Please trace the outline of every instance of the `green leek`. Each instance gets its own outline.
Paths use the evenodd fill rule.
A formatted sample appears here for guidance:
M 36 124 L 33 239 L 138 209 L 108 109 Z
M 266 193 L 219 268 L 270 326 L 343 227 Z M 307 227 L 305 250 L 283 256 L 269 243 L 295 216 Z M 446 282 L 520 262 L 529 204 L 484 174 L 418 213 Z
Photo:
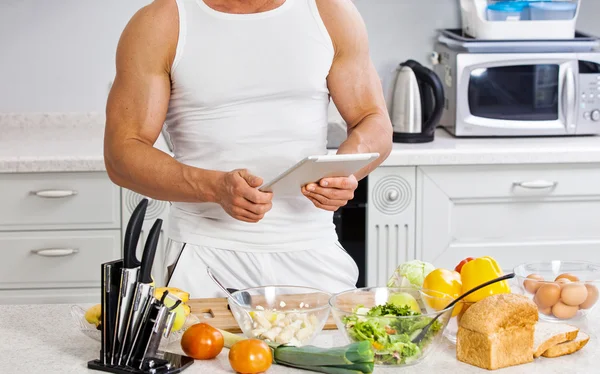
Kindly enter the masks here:
M 321 348 L 313 346 L 305 346 L 299 347 L 280 345 L 273 343 L 269 343 L 273 351 L 274 362 L 280 365 L 329 374 L 368 374 L 373 372 L 374 368 L 374 352 L 370 341 L 360 341 L 342 347 L 326 348 Z M 224 338 L 224 343 L 225 347 L 230 348 L 236 343 L 247 338 L 220 329 L 220 331 Z

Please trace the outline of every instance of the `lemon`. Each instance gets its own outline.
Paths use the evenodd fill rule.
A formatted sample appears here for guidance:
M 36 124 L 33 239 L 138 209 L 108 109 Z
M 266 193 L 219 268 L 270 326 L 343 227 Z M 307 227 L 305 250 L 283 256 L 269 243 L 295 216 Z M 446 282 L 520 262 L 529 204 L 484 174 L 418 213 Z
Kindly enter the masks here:
M 178 288 L 172 287 L 160 287 L 155 289 L 155 298 L 160 299 L 166 290 L 169 294 L 174 296 L 178 298 L 184 303 L 188 302 L 190 297 L 189 293 Z
M 88 309 L 85 313 L 85 318 L 87 322 L 96 326 L 97 328 L 101 321 L 101 304 L 97 304 Z
M 189 306 L 183 303 L 181 303 L 171 312 L 176 314 L 171 332 L 179 331 L 184 325 L 188 315 L 186 312 L 186 306 L 189 310 Z M 177 302 L 172 299 L 167 297 L 164 302 L 166 306 L 171 307 Z
M 402 307 L 407 306 L 412 310 L 417 313 L 421 313 L 421 310 L 415 298 L 409 293 L 402 292 L 400 293 L 391 294 L 388 301 L 398 307 Z

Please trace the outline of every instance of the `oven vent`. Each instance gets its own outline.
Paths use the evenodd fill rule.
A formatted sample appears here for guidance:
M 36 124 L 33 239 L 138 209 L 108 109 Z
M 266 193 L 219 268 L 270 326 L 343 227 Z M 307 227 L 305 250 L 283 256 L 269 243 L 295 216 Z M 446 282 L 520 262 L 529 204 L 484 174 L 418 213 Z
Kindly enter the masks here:
M 380 286 L 385 286 L 389 278 L 393 273 L 398 265 L 406 261 L 408 257 L 408 242 L 409 238 L 408 231 L 408 225 L 390 224 L 374 225 L 375 233 L 376 247 L 374 259 L 376 268 L 376 284 Z

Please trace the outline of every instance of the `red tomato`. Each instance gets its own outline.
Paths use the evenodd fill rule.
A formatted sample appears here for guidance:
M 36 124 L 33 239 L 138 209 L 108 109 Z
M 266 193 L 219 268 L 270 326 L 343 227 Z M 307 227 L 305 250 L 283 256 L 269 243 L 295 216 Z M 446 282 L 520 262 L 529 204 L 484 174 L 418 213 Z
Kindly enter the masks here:
M 456 270 L 459 274 L 461 272 L 462 268 L 466 263 L 475 259 L 476 258 L 470 257 L 468 257 L 463 260 L 455 267 L 455 272 Z
M 181 347 L 185 354 L 197 360 L 205 360 L 215 358 L 222 351 L 224 344 L 224 338 L 220 331 L 213 327 L 205 323 L 198 323 L 188 328 L 184 333 L 181 339 Z
M 231 348 L 229 354 L 229 361 L 232 369 L 238 373 L 245 374 L 253 374 L 266 372 L 272 364 L 273 358 L 271 348 L 263 341 L 256 339 L 247 339 L 235 343 Z

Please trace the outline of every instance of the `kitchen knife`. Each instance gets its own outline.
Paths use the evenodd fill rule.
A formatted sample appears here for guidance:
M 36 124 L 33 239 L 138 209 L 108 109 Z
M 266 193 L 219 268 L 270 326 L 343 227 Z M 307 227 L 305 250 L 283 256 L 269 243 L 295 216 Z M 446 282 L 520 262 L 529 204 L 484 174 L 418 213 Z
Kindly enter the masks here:
M 133 299 L 133 303 L 130 309 L 122 342 L 118 364 L 126 359 L 126 354 L 130 351 L 134 335 L 137 330 L 140 321 L 147 302 L 154 296 L 154 287 L 151 285 L 152 281 L 151 272 L 160 236 L 163 220 L 157 219 L 151 229 L 147 238 L 142 256 L 142 260 L 134 293 Z
M 114 335 L 114 320 L 116 313 L 120 274 L 123 263 L 121 259 L 102 264 L 101 284 L 102 288 L 102 298 L 101 302 L 102 316 L 101 343 L 101 360 L 104 365 L 108 365 L 110 361 L 112 345 L 112 339 Z
M 123 338 L 125 334 L 126 322 L 133 299 L 134 290 L 137 281 L 140 263 L 136 257 L 137 245 L 142 228 L 148 203 L 148 199 L 142 199 L 134 211 L 128 223 L 124 239 L 124 247 L 123 268 L 121 272 L 120 283 L 116 321 L 116 326 L 113 339 L 111 363 L 114 366 L 118 361 L 121 345 L 124 344 Z
M 138 327 L 133 336 L 133 339 L 131 347 L 125 362 L 125 366 L 131 367 L 143 357 L 143 352 L 141 346 L 145 347 L 145 342 L 149 339 L 151 332 L 151 327 L 148 328 L 153 314 L 157 309 L 156 304 L 160 302 L 156 298 L 151 298 L 148 302 L 145 307 L 142 314 L 141 320 Z

